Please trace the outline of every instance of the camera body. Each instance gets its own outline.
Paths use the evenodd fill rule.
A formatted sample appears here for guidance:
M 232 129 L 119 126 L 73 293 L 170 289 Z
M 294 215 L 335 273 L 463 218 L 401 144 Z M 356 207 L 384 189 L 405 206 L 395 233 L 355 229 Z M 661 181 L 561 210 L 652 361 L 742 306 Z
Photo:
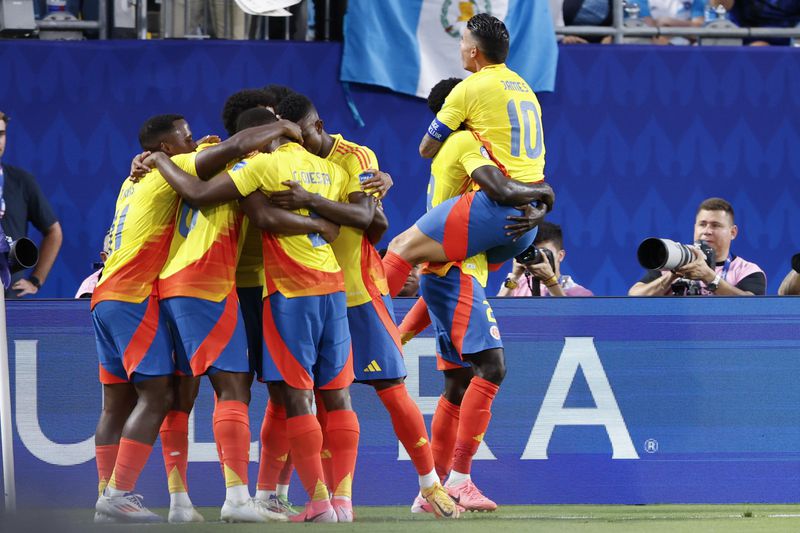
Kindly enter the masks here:
M 544 248 L 538 248 L 533 244 L 516 256 L 515 259 L 518 263 L 525 265 L 532 265 L 544 262 L 546 258 L 554 272 L 556 271 L 555 258 L 551 250 Z
M 642 267 L 652 270 L 676 270 L 686 265 L 695 259 L 691 248 L 698 248 L 706 258 L 706 262 L 711 269 L 715 269 L 716 263 L 715 251 L 704 241 L 699 241 L 692 245 L 688 245 L 676 242 L 669 239 L 647 238 L 638 246 L 637 257 Z
M 35 243 L 29 239 L 24 237 L 12 242 L 10 237 L 5 236 L 4 232 L 0 228 L 0 256 L 2 256 L 0 262 L 0 281 L 7 290 L 12 275 L 20 271 L 34 267 L 37 263 L 39 254 L 38 249 Z

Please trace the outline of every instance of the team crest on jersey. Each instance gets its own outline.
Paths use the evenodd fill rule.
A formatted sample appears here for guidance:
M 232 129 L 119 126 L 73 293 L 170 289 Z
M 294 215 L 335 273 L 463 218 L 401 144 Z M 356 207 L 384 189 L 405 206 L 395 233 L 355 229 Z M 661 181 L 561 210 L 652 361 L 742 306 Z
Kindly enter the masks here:
M 495 325 L 494 325 L 490 327 L 490 334 L 494 339 L 499 340 L 501 339 L 499 328 Z
M 231 171 L 235 171 L 239 170 L 247 165 L 247 162 L 243 160 L 238 162 L 232 167 Z
M 443 0 L 440 16 L 440 21 L 445 32 L 454 38 L 460 38 L 468 20 L 475 15 L 481 13 L 487 13 L 491 15 L 491 0 Z

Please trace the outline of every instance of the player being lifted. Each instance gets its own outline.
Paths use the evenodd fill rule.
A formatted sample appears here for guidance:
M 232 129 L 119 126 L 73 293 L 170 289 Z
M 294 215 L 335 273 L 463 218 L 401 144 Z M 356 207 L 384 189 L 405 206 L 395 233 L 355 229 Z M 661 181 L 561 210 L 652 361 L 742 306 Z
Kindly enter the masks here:
M 381 208 L 374 209 L 373 198 L 360 191 L 350 195 L 349 204 L 338 203 L 310 193 L 295 183 L 286 182 L 290 189 L 272 194 L 270 202 L 288 209 L 306 208 L 342 225 L 339 237 L 331 244 L 344 274 L 356 380 L 371 385 L 390 414 L 395 432 L 409 454 L 418 474 L 421 494 L 438 516 L 457 518 L 459 513 L 455 504 L 442 487 L 436 475 L 428 435 L 421 412 L 403 384 L 407 373 L 403 360 L 400 338 L 394 319 L 394 313 L 379 254 L 374 246 L 389 226 Z M 361 186 L 373 193 L 373 185 L 377 187 L 376 195 L 381 196 L 390 184 L 367 170 L 379 168 L 373 150 L 327 133 L 315 107 L 307 97 L 297 94 L 285 98 L 276 110 L 281 117 L 297 122 L 303 134 L 305 149 L 342 167 L 352 180 L 365 181 Z
M 413 265 L 426 261 L 459 261 L 485 250 L 490 264 L 501 263 L 527 248 L 536 236 L 534 231 L 515 239 L 514 231 L 521 228 L 518 224 L 507 225 L 509 220 L 524 224 L 525 220 L 513 206 L 540 200 L 552 207 L 552 192 L 536 197 L 536 191 L 541 192 L 545 153 L 542 133 L 540 107 L 535 95 L 526 82 L 503 64 L 508 53 L 509 36 L 504 24 L 498 19 L 487 14 L 478 14 L 468 21 L 460 46 L 463 68 L 474 73 L 456 86 L 431 124 L 420 145 L 420 154 L 427 158 L 435 155 L 449 135 L 463 125 L 476 133 L 499 168 L 509 177 L 494 188 L 483 183 L 477 175 L 472 178 L 482 189 L 445 202 L 427 214 L 429 224 L 417 224 L 393 240 L 384 261 L 391 294 L 396 294 Z M 523 201 L 512 195 L 526 190 L 532 194 Z
M 322 432 L 318 421 L 312 413 L 313 388 L 319 388 L 328 414 L 328 430 L 333 456 L 341 458 L 333 462 L 333 475 L 338 488 L 349 485 L 354 470 L 359 431 L 358 421 L 351 407 L 348 387 L 353 377 L 343 277 L 330 245 L 315 230 L 303 235 L 286 235 L 286 226 L 277 222 L 268 210 L 243 207 L 252 223 L 266 230 L 263 237 L 265 272 L 264 330 L 265 350 L 263 373 L 265 381 L 283 381 L 291 455 L 310 500 L 302 514 L 292 517 L 293 521 L 337 522 L 337 513 L 331 503 L 321 464 Z M 231 170 L 205 182 L 194 179 L 158 153 L 152 160 L 181 195 L 193 205 L 214 205 L 258 192 L 272 193 L 286 187 L 281 184 L 285 176 L 290 176 L 308 190 L 332 199 L 346 200 L 350 193 L 360 190 L 359 182 L 349 180 L 340 168 L 311 154 L 288 138 L 281 138 L 270 144 L 271 154 L 262 153 L 236 164 Z M 260 113 L 276 120 L 266 109 L 253 109 L 243 114 L 240 120 L 249 114 Z M 252 198 L 267 201 L 257 194 Z

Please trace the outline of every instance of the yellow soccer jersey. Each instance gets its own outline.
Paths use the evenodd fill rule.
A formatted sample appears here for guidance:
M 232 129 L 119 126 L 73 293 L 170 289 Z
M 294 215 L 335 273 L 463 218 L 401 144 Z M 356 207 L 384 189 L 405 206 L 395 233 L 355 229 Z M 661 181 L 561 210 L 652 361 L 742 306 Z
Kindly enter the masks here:
M 144 301 L 153 291 L 155 283 L 168 257 L 173 232 L 178 196 L 157 170 L 153 170 L 136 183 L 126 179 L 122 185 L 117 201 L 112 228 L 112 252 L 106 261 L 101 278 L 93 294 L 92 307 L 100 301 L 113 300 L 137 303 Z M 175 155 L 171 160 L 186 173 L 195 174 L 195 153 Z
M 431 163 L 431 173 L 427 191 L 427 206 L 428 210 L 446 200 L 460 195 L 473 188 L 473 182 L 469 179 L 473 171 L 483 166 L 497 166 L 491 159 L 487 150 L 476 134 L 469 130 L 459 130 L 449 136 Z
M 342 273 L 331 246 L 318 234 L 286 236 L 263 233 L 262 241 L 265 272 L 265 297 L 277 290 L 288 298 L 301 296 L 322 295 L 345 290 Z M 288 180 L 294 180 L 307 190 L 334 201 L 346 201 L 350 193 L 360 190 L 358 179 L 351 179 L 340 167 L 309 153 L 301 146 L 295 143 L 286 143 L 270 154 L 258 154 L 235 165 L 229 174 L 240 193 L 245 196 L 257 190 L 267 193 L 285 189 L 281 182 Z M 308 210 L 302 209 L 296 212 L 302 215 L 310 215 Z
M 257 227 L 250 223 L 249 219 L 245 217 L 243 222 L 242 229 L 243 236 L 242 248 L 236 270 L 236 286 L 240 288 L 245 288 L 260 287 L 264 285 L 264 263 L 262 249 L 262 237 L 261 232 Z
M 348 308 L 361 305 L 377 297 L 388 294 L 388 288 L 380 256 L 362 230 L 342 225 L 338 238 L 331 245 L 344 274 Z M 341 135 L 332 135 L 334 142 L 333 148 L 326 159 L 342 167 L 352 180 L 356 180 L 360 183 L 371 176 L 361 174 L 368 169 L 379 169 L 377 159 L 373 151 L 367 147 L 344 140 Z
M 159 298 L 190 297 L 217 302 L 222 301 L 233 290 L 240 242 L 241 225 L 243 217 L 239 210 L 238 202 L 234 201 L 210 207 L 194 208 L 182 200 L 177 213 L 174 232 L 170 246 L 169 257 L 159 277 L 158 286 Z M 205 144 L 198 147 L 198 152 L 213 145 Z M 190 173 L 197 176 L 196 171 Z
M 448 96 L 434 123 L 431 127 L 434 131 L 436 120 L 454 132 L 463 122 L 489 145 L 489 149 L 511 177 L 521 182 L 529 183 L 543 181 L 545 153 L 540 105 L 535 94 L 521 77 L 503 64 L 487 66 L 467 78 L 456 86 Z
M 460 130 L 455 132 L 448 137 L 431 163 L 431 173 L 428 189 L 428 211 L 445 201 L 460 195 L 470 190 L 473 184 L 469 177 L 474 170 L 487 165 L 496 166 L 489 156 L 488 152 L 476 134 L 471 131 Z M 444 276 L 452 266 L 458 265 L 464 273 L 475 277 L 484 288 L 488 281 L 488 264 L 485 253 L 480 253 L 459 262 L 428 264 L 424 271 Z

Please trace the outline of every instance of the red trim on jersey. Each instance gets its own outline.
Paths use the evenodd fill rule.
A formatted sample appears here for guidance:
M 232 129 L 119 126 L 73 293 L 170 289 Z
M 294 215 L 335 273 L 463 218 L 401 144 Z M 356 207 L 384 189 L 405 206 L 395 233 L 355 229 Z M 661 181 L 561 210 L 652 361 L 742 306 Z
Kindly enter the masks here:
M 222 314 L 212 329 L 197 349 L 195 353 L 190 355 L 190 365 L 194 376 L 199 376 L 205 373 L 219 356 L 224 348 L 230 341 L 236 328 L 238 321 L 238 314 L 239 306 L 235 290 L 227 296 L 224 309 Z
M 471 277 L 460 272 L 460 287 L 450 333 L 453 345 L 456 349 L 459 355 L 463 355 L 462 351 L 464 338 L 469 324 L 472 307 L 473 286 Z
M 402 353 L 402 344 L 398 327 L 391 316 L 384 302 L 383 298 L 378 298 L 371 301 L 381 322 L 394 341 L 399 351 Z
M 361 277 L 368 294 L 373 298 L 379 298 L 389 293 L 388 283 L 385 273 L 382 260 L 379 254 L 367 237 L 363 234 L 361 244 Z
M 350 146 L 339 144 L 336 149 L 336 152 L 343 154 L 353 153 L 356 156 L 363 171 L 370 167 L 369 166 L 369 162 L 370 158 L 368 153 L 361 147 L 354 146 Z
M 101 301 L 112 300 L 139 303 L 143 301 L 153 292 L 153 287 L 168 257 L 174 228 L 174 223 L 164 228 L 163 232 L 144 244 L 134 257 L 120 268 L 112 273 L 104 273 L 94 291 L 91 300 L 91 308 Z
M 268 352 L 264 357 L 271 357 L 284 381 L 293 388 L 304 390 L 312 390 L 314 386 L 314 380 L 300 364 L 283 341 L 281 334 L 275 324 L 269 299 L 264 299 L 262 324 L 264 341 Z
M 195 261 L 169 276 L 158 280 L 158 293 L 160 298 L 164 299 L 178 296 L 185 297 L 191 297 L 218 302 L 225 298 L 231 291 L 234 285 L 240 232 L 241 228 L 242 216 L 238 215 L 234 224 L 226 231 L 221 232 L 217 238 L 203 255 Z
M 271 234 L 264 232 L 262 241 L 265 270 L 265 277 L 269 294 L 278 291 L 287 297 L 310 296 L 316 296 L 330 294 L 337 292 L 344 292 L 344 279 L 342 271 L 334 272 L 327 272 L 314 269 L 303 265 L 291 258 L 280 245 L 277 238 Z
M 125 370 L 129 378 L 132 376 L 139 364 L 144 358 L 157 333 L 159 320 L 159 308 L 158 299 L 154 296 L 150 296 L 144 316 L 125 349 L 122 357 Z

